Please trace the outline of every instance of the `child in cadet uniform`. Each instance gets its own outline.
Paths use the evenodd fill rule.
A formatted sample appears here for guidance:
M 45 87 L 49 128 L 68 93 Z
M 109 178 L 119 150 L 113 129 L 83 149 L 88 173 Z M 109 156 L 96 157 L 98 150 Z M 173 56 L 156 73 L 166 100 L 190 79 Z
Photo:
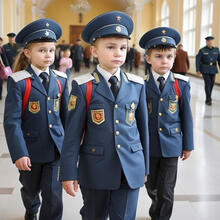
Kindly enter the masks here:
M 16 38 L 16 42 L 24 45 L 24 49 L 18 57 L 15 64 L 15 71 L 8 79 L 8 91 L 5 103 L 4 122 L 4 126 L 6 138 L 11 157 L 13 162 L 19 170 L 20 174 L 19 179 L 22 185 L 21 192 L 22 199 L 26 210 L 25 216 L 25 220 L 33 220 L 37 219 L 37 213 L 41 204 L 39 220 L 61 220 L 62 216 L 62 186 L 58 179 L 58 168 L 61 149 L 64 136 L 64 126 L 66 118 L 68 103 L 68 96 L 67 78 L 66 74 L 58 71 L 54 71 L 48 67 L 54 62 L 55 48 L 55 42 L 61 35 L 61 28 L 55 21 L 48 19 L 40 19 L 29 24 L 20 31 Z M 41 193 L 41 201 L 38 194 Z
M 166 220 L 170 219 L 172 212 L 174 196 L 174 189 L 176 181 L 178 157 L 180 156 L 183 160 L 187 159 L 194 147 L 193 142 L 193 122 L 190 104 L 190 86 L 188 77 L 170 72 L 174 61 L 175 56 L 176 46 L 180 40 L 180 36 L 178 32 L 172 28 L 160 27 L 151 30 L 144 34 L 140 40 L 139 45 L 146 50 L 146 60 L 151 66 L 151 71 L 146 76 L 145 82 L 149 121 L 149 137 L 150 159 L 150 173 L 148 177 L 148 181 L 145 185 L 152 202 L 149 212 L 152 220 Z
M 125 61 L 129 36 L 133 29 L 133 23 L 131 19 L 127 14 L 117 11 L 112 11 L 100 15 L 95 18 L 86 25 L 82 33 L 82 39 L 86 42 L 91 44 L 91 51 L 93 56 L 98 58 L 99 64 L 92 74 L 90 73 L 76 77 L 72 82 L 72 88 L 69 100 L 68 111 L 69 111 L 63 147 L 61 155 L 61 160 L 60 177 L 63 187 L 68 194 L 75 196 L 79 182 L 84 202 L 80 212 L 83 220 L 104 220 L 108 217 L 112 220 L 135 220 L 139 188 L 144 185 L 149 168 L 148 163 L 148 122 L 145 89 L 143 79 L 135 75 L 122 72 L 120 67 Z M 84 138 L 80 140 L 84 130 Z

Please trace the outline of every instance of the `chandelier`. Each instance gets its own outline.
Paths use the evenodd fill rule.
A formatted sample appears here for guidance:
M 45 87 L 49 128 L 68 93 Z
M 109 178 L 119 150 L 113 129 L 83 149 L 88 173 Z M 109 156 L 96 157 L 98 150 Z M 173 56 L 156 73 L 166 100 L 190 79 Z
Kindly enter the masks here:
M 76 12 L 78 13 L 79 19 L 79 23 L 82 23 L 83 17 L 83 13 L 84 13 L 89 11 L 91 7 L 88 1 L 86 0 L 76 0 L 76 3 L 75 4 L 71 4 L 70 7 L 72 11 L 73 12 L 75 13 Z
M 90 10 L 91 7 L 88 1 L 86 0 L 76 0 L 76 2 L 77 3 L 73 4 L 70 5 L 71 9 L 73 12 L 84 13 Z

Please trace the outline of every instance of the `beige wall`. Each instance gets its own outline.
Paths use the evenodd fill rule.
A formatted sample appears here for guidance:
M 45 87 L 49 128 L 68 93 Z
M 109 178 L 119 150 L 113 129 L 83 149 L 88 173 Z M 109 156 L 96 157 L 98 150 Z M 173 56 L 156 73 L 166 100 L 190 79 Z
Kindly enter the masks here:
M 4 37 L 3 35 L 4 43 L 8 42 L 7 41 L 7 33 L 11 32 L 11 7 L 14 7 L 12 6 L 11 6 L 10 1 L 4 0 L 3 3 L 4 20 Z

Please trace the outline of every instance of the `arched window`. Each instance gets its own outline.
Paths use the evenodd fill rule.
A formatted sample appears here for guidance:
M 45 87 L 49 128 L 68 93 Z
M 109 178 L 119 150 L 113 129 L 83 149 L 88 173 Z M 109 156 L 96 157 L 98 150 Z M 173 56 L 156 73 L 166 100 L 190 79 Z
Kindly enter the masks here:
M 213 0 L 202 0 L 202 10 L 201 19 L 201 23 L 200 46 L 201 47 L 205 46 L 205 39 L 203 39 L 209 35 L 212 35 L 212 31 L 213 13 Z
M 195 55 L 195 41 L 196 23 L 196 6 L 197 0 L 183 0 L 183 29 L 182 42 L 184 47 L 190 56 L 191 55 Z
M 164 0 L 162 5 L 161 12 L 161 26 L 165 26 L 168 27 L 169 25 L 169 15 L 170 15 L 169 11 L 169 7 L 166 1 L 167 0 Z

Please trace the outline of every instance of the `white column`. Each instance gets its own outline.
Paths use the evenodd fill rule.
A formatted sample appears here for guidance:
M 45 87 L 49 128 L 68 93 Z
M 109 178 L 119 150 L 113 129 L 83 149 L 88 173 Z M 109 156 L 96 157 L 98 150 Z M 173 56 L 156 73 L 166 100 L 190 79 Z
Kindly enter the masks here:
M 142 5 L 138 5 L 137 7 L 136 5 L 136 31 L 135 36 L 136 34 L 135 39 L 135 43 L 138 47 L 137 41 L 138 43 L 139 41 L 141 29 L 141 11 L 143 6 Z
M 0 0 L 0 37 L 2 37 L 3 39 L 4 33 L 4 21 L 3 23 L 4 17 L 3 4 L 3 0 Z
M 25 7 L 26 5 L 23 0 L 21 2 L 21 13 L 20 13 L 22 17 L 21 16 L 21 21 L 20 28 L 24 27 L 25 23 Z
M 20 2 L 22 1 L 18 0 L 14 0 L 14 10 L 15 8 L 14 13 L 14 23 L 13 21 L 14 25 L 14 31 L 17 33 L 20 29 Z
M 11 30 L 10 28 L 9 32 L 13 32 L 14 30 L 14 15 L 13 17 L 14 13 L 14 4 L 15 4 L 14 0 L 11 0 L 10 9 L 11 13 L 10 11 L 11 21 L 10 19 L 11 23 Z

